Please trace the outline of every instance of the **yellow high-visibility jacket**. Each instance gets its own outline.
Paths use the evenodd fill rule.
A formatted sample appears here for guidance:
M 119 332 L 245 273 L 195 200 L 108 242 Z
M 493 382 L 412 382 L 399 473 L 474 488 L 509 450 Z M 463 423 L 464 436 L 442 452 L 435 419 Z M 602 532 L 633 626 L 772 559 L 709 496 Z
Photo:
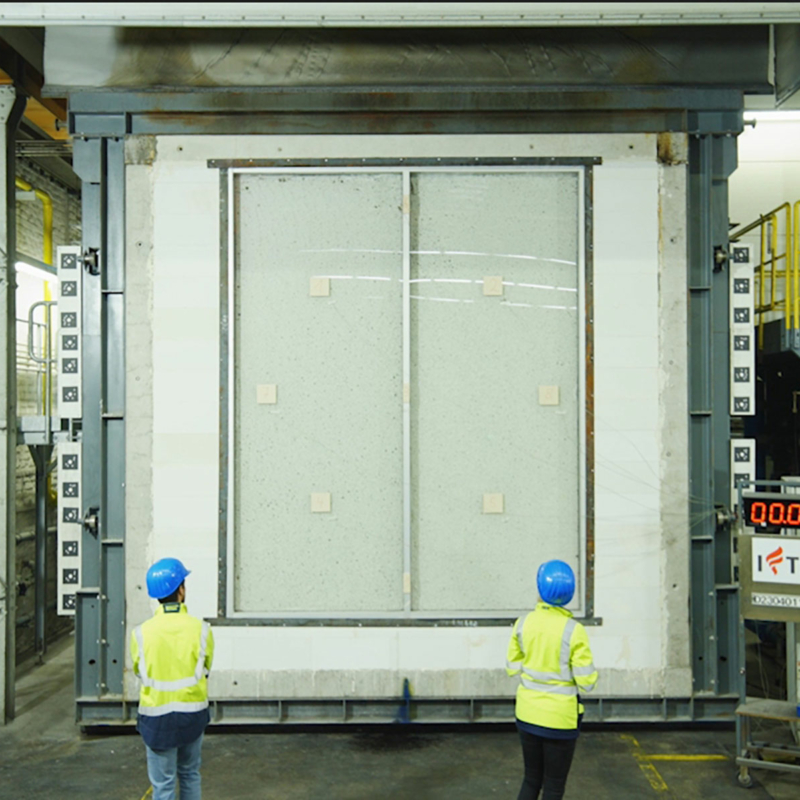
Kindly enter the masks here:
M 138 712 L 143 716 L 156 717 L 174 712 L 193 713 L 208 708 L 207 676 L 213 662 L 214 640 L 209 624 L 188 614 L 186 606 L 180 603 L 167 603 L 159 606 L 153 617 L 135 628 L 131 636 L 131 651 L 134 671 L 141 681 Z
M 585 628 L 566 609 L 539 602 L 533 611 L 521 617 L 515 622 L 508 648 L 506 668 L 509 676 L 520 675 L 520 682 L 516 696 L 516 716 L 520 721 L 545 728 L 568 730 L 577 728 L 578 716 L 585 710 L 579 702 L 579 692 L 590 692 L 595 688 L 598 678 Z

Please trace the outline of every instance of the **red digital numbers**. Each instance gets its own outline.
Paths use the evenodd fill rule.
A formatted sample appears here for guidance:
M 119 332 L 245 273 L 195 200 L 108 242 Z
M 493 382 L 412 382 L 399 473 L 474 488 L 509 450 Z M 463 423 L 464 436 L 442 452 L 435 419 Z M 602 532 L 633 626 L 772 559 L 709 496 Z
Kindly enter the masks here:
M 789 526 L 800 527 L 800 502 L 787 503 L 782 501 L 773 502 L 755 501 L 750 504 L 749 522 L 754 525 Z
M 765 524 L 767 519 L 767 506 L 765 502 L 757 501 L 752 503 L 750 511 L 750 522 L 754 524 Z

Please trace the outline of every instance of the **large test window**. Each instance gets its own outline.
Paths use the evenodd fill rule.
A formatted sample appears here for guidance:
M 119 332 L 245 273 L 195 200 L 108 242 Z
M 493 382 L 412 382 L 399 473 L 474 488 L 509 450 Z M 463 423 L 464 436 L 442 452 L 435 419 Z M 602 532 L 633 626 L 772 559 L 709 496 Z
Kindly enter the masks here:
M 586 234 L 591 167 L 581 164 L 418 164 L 223 166 L 224 207 L 223 414 L 221 549 L 226 616 L 268 619 L 345 618 L 509 618 L 536 601 L 535 570 L 542 561 L 557 557 L 571 563 L 580 579 L 574 607 L 578 613 L 588 610 L 587 534 L 592 526 L 586 463 L 591 452 L 591 343 L 586 334 L 591 281 Z

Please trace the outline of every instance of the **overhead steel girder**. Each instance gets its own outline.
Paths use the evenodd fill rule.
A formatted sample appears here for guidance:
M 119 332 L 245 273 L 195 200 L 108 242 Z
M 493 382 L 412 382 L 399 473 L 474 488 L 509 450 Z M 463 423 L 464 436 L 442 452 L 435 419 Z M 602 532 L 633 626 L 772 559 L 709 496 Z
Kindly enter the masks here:
M 699 132 L 740 132 L 743 91 L 772 93 L 768 75 L 769 27 L 764 26 L 602 29 L 371 30 L 302 30 L 150 31 L 99 29 L 52 30 L 48 35 L 45 58 L 49 92 L 70 95 L 70 130 L 75 136 L 122 136 L 128 134 L 420 133 Z M 76 61 L 75 52 L 93 52 L 92 64 Z M 92 36 L 107 43 L 94 48 Z M 715 112 L 698 118 L 692 111 Z
M 344 87 L 311 86 L 301 88 L 235 87 L 159 90 L 74 90 L 70 96 L 70 110 L 74 116 L 97 114 L 112 115 L 215 113 L 255 113 L 432 112 L 483 113 L 537 111 L 613 111 L 618 112 L 631 111 L 738 110 L 742 103 L 742 90 L 738 88 L 716 87 L 539 87 L 532 85 L 510 83 L 496 87 L 454 82 L 444 86 L 415 85 L 383 87 L 373 84 Z
M 615 86 L 737 88 L 751 92 L 772 93 L 768 74 L 770 30 L 767 24 L 747 26 L 644 26 L 633 28 L 589 27 L 568 29 L 483 27 L 479 29 L 432 29 L 402 30 L 384 27 L 369 30 L 296 28 L 283 30 L 246 28 L 219 30 L 179 29 L 119 29 L 88 26 L 48 29 L 45 47 L 46 92 L 60 96 L 87 88 L 123 90 L 237 87 L 290 87 L 304 92 L 311 87 L 362 87 L 366 79 L 379 90 L 390 92 L 407 86 L 471 87 L 491 90 L 513 85 L 529 87 L 576 88 L 601 91 Z
M 126 91 L 74 92 L 70 98 L 69 130 L 76 136 L 95 137 L 134 134 L 250 134 L 311 133 L 324 134 L 501 133 L 640 132 L 741 133 L 743 96 L 738 89 L 605 88 L 596 90 L 511 87 L 492 89 L 462 86 L 381 90 L 367 86 L 348 88 L 311 87 L 302 91 L 291 89 L 222 89 L 172 92 Z

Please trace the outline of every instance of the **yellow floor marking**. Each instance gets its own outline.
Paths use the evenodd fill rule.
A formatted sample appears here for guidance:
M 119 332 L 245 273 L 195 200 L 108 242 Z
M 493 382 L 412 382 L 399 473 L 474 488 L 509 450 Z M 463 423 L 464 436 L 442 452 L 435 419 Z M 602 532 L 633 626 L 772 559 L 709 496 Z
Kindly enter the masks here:
M 649 754 L 645 757 L 651 761 L 676 762 L 699 762 L 722 761 L 730 761 L 729 757 L 721 754 Z
M 153 789 L 151 785 L 142 797 L 141 800 L 145 800 L 147 799 L 145 798 L 152 797 Z
M 669 789 L 666 783 L 647 755 L 642 750 L 636 738 L 630 735 L 621 735 L 621 738 L 629 743 L 632 750 L 632 754 L 637 761 L 640 769 L 647 779 L 654 791 L 658 793 L 668 793 Z

